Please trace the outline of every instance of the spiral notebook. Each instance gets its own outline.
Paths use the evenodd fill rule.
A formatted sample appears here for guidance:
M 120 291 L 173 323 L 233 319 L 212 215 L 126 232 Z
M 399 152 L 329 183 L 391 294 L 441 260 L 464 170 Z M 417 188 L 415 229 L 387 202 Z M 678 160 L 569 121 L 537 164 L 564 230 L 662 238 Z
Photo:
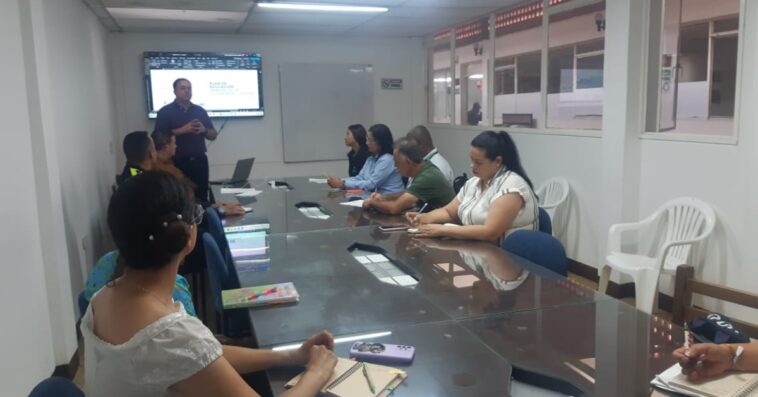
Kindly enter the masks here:
M 685 376 L 681 374 L 681 368 L 678 363 L 671 367 L 656 377 L 651 383 L 655 386 L 665 390 L 672 391 L 689 396 L 698 397 L 758 397 L 758 373 L 732 372 L 725 373 L 724 375 L 702 382 L 695 383 L 688 380 Z
M 287 283 L 273 284 L 235 289 L 222 291 L 222 303 L 224 309 L 228 309 L 265 306 L 279 304 L 295 303 L 299 301 L 299 295 L 292 282 Z
M 374 386 L 374 393 L 372 393 L 362 369 L 363 363 L 342 358 L 339 358 L 332 376 L 321 391 L 320 395 L 332 397 L 385 397 L 390 395 L 407 377 L 407 372 L 398 369 L 381 365 L 366 363 L 368 373 Z M 298 375 L 287 383 L 285 387 L 290 388 L 297 384 L 302 375 Z

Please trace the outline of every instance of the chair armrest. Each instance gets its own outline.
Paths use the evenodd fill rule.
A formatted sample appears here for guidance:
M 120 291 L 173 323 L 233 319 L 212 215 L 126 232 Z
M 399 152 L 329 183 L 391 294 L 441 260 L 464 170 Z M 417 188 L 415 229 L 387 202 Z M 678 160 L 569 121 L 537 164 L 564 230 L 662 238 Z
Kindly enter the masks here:
M 685 245 L 694 244 L 703 241 L 710 236 L 707 234 L 703 234 L 692 239 L 675 241 L 662 245 L 659 250 L 657 256 L 658 268 L 661 269 L 664 263 L 669 250 L 675 247 Z
M 654 214 L 647 218 L 637 222 L 614 224 L 609 228 L 608 237 L 607 252 L 621 252 L 621 237 L 622 233 L 627 231 L 638 230 L 650 224 L 655 221 L 656 215 Z

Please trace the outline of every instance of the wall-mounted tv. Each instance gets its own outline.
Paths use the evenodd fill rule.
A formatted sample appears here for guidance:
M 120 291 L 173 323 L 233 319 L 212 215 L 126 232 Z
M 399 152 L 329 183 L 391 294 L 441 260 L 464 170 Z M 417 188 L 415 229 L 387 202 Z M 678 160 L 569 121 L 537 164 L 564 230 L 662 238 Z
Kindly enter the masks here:
M 174 52 L 144 52 L 144 67 L 148 116 L 150 118 L 156 118 L 158 110 L 175 99 L 172 84 L 178 78 L 187 78 L 192 84 L 193 95 L 192 102 L 203 107 L 211 117 L 225 118 L 230 117 L 262 117 L 264 113 L 262 86 L 262 64 L 260 55 L 252 53 L 196 53 Z

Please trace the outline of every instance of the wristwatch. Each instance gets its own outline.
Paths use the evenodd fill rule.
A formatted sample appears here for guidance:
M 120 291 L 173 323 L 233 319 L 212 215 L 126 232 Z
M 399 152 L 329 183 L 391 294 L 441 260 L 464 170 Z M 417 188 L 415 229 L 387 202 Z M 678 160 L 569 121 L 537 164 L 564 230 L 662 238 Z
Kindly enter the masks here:
M 729 349 L 732 353 L 732 361 L 731 370 L 736 370 L 741 371 L 740 367 L 739 369 L 738 362 L 742 355 L 744 351 L 744 350 L 743 346 L 739 345 L 729 345 Z

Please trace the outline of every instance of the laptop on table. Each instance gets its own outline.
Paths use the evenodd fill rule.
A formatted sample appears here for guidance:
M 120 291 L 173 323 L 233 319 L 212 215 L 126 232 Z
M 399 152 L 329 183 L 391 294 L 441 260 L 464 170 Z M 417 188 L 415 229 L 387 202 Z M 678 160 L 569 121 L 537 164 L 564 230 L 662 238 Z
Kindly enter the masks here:
M 210 184 L 215 185 L 234 184 L 247 182 L 254 164 L 255 158 L 248 158 L 246 159 L 242 159 L 237 161 L 235 169 L 232 177 L 227 179 L 210 181 Z

